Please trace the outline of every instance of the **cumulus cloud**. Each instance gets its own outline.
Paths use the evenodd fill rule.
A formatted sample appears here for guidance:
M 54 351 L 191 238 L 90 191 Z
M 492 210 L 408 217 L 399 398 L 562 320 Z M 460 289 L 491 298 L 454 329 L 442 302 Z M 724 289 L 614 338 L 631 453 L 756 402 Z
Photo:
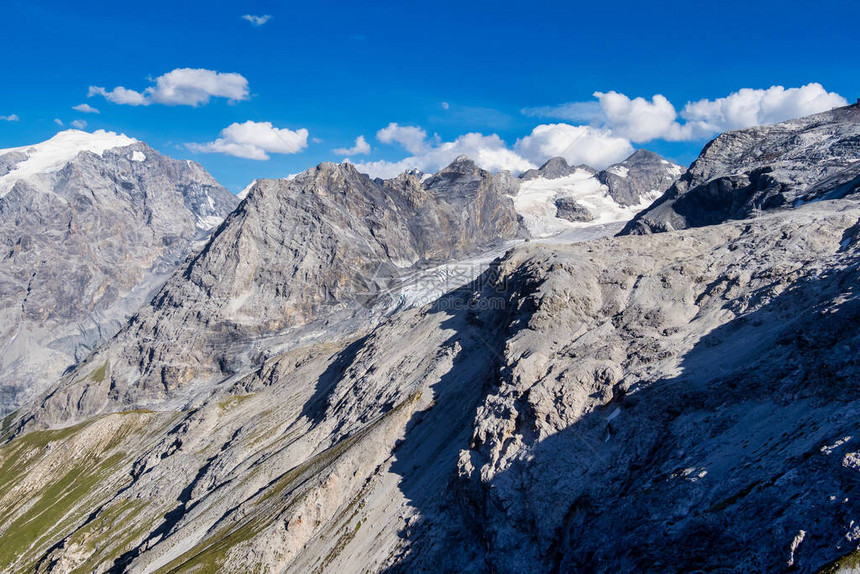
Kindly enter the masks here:
M 0 116 L 0 121 L 16 122 L 20 120 L 19 116 L 15 114 L 9 114 L 11 115 L 6 115 Z
M 820 83 L 811 83 L 801 87 L 787 89 L 782 86 L 773 86 L 767 89 L 742 89 L 726 97 L 713 100 L 702 99 L 696 102 L 688 102 L 680 114 L 687 122 L 698 122 L 705 128 L 715 132 L 781 122 L 790 119 L 827 111 L 833 108 L 847 105 L 847 99 L 834 92 L 827 92 Z
M 428 139 L 425 130 L 414 126 L 400 126 L 393 123 L 376 133 L 379 142 L 399 144 L 413 155 L 398 161 L 379 161 L 354 163 L 357 169 L 374 177 L 391 178 L 404 171 L 416 169 L 425 172 L 435 172 L 449 164 L 460 155 L 467 155 L 481 167 L 490 171 L 510 170 L 518 173 L 536 166 L 510 149 L 498 135 L 494 134 L 488 136 L 478 133 L 468 133 L 448 142 L 441 141 L 438 137 Z
M 516 151 L 535 164 L 540 164 L 552 157 L 563 157 L 572 165 L 586 164 L 597 169 L 601 169 L 621 161 L 633 153 L 633 147 L 628 139 L 613 135 L 611 131 L 587 126 L 577 126 L 560 123 L 558 124 L 546 124 L 535 127 L 530 134 L 518 140 L 515 145 Z
M 155 103 L 167 105 L 186 105 L 195 107 L 206 104 L 214 97 L 228 99 L 231 103 L 249 99 L 248 80 L 238 73 L 225 73 L 204 69 L 178 68 L 153 80 L 156 84 L 140 92 L 120 86 L 110 90 L 97 86 L 90 86 L 88 97 L 99 95 L 116 104 L 137 106 Z
M 87 124 L 88 123 L 84 120 L 72 120 L 74 121 L 70 122 L 71 126 L 77 129 L 78 129 L 82 130 L 86 128 Z
M 99 114 L 100 112 L 99 110 L 93 107 L 86 103 L 83 103 L 72 107 L 72 109 L 83 113 L 88 113 Z
M 354 146 L 351 148 L 337 148 L 332 151 L 336 154 L 344 156 L 357 155 L 361 154 L 365 155 L 370 154 L 371 148 L 362 134 L 356 138 Z
M 245 14 L 241 18 L 249 22 L 253 25 L 257 27 L 261 26 L 268 22 L 271 18 L 271 15 L 253 15 Z
M 521 111 L 526 115 L 588 122 L 593 126 L 609 130 L 612 134 L 638 143 L 661 139 L 671 141 L 687 141 L 703 139 L 723 131 L 779 122 L 824 111 L 847 104 L 846 99 L 835 92 L 828 92 L 817 82 L 797 88 L 775 86 L 765 89 L 742 89 L 725 97 L 712 100 L 706 99 L 687 103 L 679 114 L 674 105 L 663 95 L 654 95 L 650 100 L 640 97 L 631 98 L 624 94 L 613 91 L 593 93 L 597 102 L 576 102 L 554 106 L 525 108 Z
M 93 86 L 89 86 L 88 97 L 99 95 L 105 98 L 110 102 L 122 105 L 130 105 L 134 106 L 143 105 L 147 105 L 150 103 L 144 94 L 121 86 L 115 88 L 109 91 L 103 87 Z
M 293 154 L 300 152 L 307 147 L 308 130 L 302 128 L 294 131 L 286 128 L 276 128 L 269 122 L 261 122 L 247 121 L 243 123 L 234 123 L 221 131 L 220 137 L 209 143 L 189 143 L 185 146 L 194 151 L 209 153 L 221 153 L 238 157 L 257 160 L 268 160 L 270 153 Z
M 653 96 L 650 101 L 641 97 L 632 98 L 620 93 L 611 91 L 606 93 L 595 92 L 594 96 L 598 99 L 606 123 L 615 135 L 627 138 L 634 142 L 646 142 L 655 139 L 679 140 L 690 139 L 692 134 L 684 127 L 678 124 L 676 109 L 667 98 L 658 94 Z
M 396 123 L 390 123 L 387 127 L 378 131 L 376 136 L 379 141 L 386 144 L 397 143 L 401 145 L 409 152 L 413 154 L 418 154 L 424 152 L 429 146 L 426 132 L 419 127 L 413 126 L 401 126 Z

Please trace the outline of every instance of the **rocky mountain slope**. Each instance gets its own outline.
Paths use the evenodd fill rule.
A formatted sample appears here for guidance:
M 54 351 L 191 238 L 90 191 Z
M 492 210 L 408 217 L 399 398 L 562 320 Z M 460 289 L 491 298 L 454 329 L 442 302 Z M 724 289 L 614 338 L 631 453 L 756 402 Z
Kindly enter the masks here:
M 63 370 L 83 360 L 95 346 L 110 338 L 189 253 L 194 242 L 205 239 L 213 228 L 234 206 L 237 200 L 197 164 L 165 158 L 141 142 L 109 132 L 89 133 L 71 130 L 35 146 L 0 151 L 0 244 L 3 250 L 0 268 L 0 413 L 8 413 L 24 399 L 58 379 Z
M 599 172 L 587 166 L 569 166 L 562 157 L 551 158 L 539 170 L 529 170 L 521 175 L 521 183 L 514 198 L 516 207 L 530 233 L 537 237 L 545 237 L 586 226 L 627 221 L 646 207 L 672 185 L 684 169 L 649 151 L 639 149 L 627 159 Z
M 415 268 L 483 251 L 502 241 L 522 235 L 512 201 L 506 193 L 506 178 L 487 173 L 466 158 L 461 158 L 422 183 L 417 174 L 404 174 L 394 180 L 372 180 L 349 164 L 323 164 L 289 180 L 259 180 L 202 251 L 175 273 L 149 303 L 143 306 L 118 336 L 95 353 L 84 366 L 68 375 L 47 397 L 34 416 L 56 420 L 123 408 L 136 408 L 167 399 L 188 400 L 188 393 L 199 393 L 204 382 L 213 383 L 252 367 L 273 353 L 307 338 L 354 331 L 359 323 L 373 320 L 400 302 L 387 294 L 390 285 Z M 100 365 L 108 365 L 103 377 L 87 376 Z
M 305 571 L 588 571 L 606 572 L 715 570 L 727 564 L 739 570 L 812 572 L 856 550 L 857 410 L 858 281 L 860 206 L 844 201 L 818 203 L 746 223 L 730 223 L 704 229 L 559 246 L 534 242 L 511 251 L 484 281 L 426 307 L 403 310 L 369 331 L 303 345 L 268 360 L 253 373 L 221 384 L 189 409 L 121 412 L 90 418 L 73 427 L 28 432 L 0 448 L 0 494 L 4 515 L 0 558 L 5 570 L 171 572 L 202 570 Z M 109 365 L 87 376 L 104 377 Z
M 860 506 L 854 501 L 860 480 L 858 361 L 860 338 L 860 204 L 854 195 L 765 212 L 755 219 L 655 234 L 574 241 L 572 235 L 517 244 L 477 279 L 421 306 L 388 297 L 387 281 L 439 262 L 497 247 L 500 239 L 521 234 L 510 176 L 486 174 L 463 159 L 423 183 L 416 173 L 388 181 L 368 179 L 347 165 L 324 164 L 291 180 L 260 180 L 199 254 L 178 270 L 131 324 L 43 396 L 2 421 L 0 435 L 0 570 L 12 572 L 533 572 L 848 571 L 860 562 Z M 601 225 L 582 228 L 580 239 L 600 234 Z
M 857 191 L 860 185 L 860 105 L 853 105 L 777 124 L 724 133 L 709 143 L 689 169 L 658 201 L 635 217 L 624 229 L 624 233 L 645 233 L 715 224 L 732 219 L 742 219 L 770 209 L 785 208 L 825 198 L 838 198 Z

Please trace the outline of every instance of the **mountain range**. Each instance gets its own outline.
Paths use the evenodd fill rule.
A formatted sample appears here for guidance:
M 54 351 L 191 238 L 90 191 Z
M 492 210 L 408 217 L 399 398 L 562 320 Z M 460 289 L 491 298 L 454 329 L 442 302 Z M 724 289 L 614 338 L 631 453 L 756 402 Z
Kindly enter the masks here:
M 390 180 L 371 179 L 347 163 L 320 165 L 290 179 L 258 180 L 236 199 L 195 164 L 166 159 L 141 143 L 113 134 L 60 133 L 59 141 L 0 153 L 0 222 L 12 265 L 3 266 L 4 312 L 21 326 L 1 334 L 5 416 L 0 431 L 0 570 L 11 572 L 531 572 L 850 571 L 858 564 L 860 451 L 857 445 L 860 242 L 858 105 L 797 120 L 723 134 L 708 144 L 688 170 L 643 150 L 601 172 L 556 158 L 524 174 L 489 173 L 464 156 L 434 175 L 410 171 Z

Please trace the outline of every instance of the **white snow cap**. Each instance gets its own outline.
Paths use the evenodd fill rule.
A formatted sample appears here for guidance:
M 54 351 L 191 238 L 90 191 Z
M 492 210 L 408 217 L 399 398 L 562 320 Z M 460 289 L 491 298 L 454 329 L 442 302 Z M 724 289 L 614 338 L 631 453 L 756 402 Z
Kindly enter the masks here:
M 134 144 L 139 141 L 122 134 L 101 130 L 90 133 L 79 130 L 66 130 L 58 133 L 49 140 L 33 145 L 0 150 L 0 156 L 13 152 L 21 152 L 27 155 L 26 159 L 16 164 L 12 171 L 0 178 L 0 197 L 8 193 L 17 181 L 27 179 L 36 175 L 55 172 L 61 169 L 81 152 L 87 151 L 101 155 L 107 150 Z

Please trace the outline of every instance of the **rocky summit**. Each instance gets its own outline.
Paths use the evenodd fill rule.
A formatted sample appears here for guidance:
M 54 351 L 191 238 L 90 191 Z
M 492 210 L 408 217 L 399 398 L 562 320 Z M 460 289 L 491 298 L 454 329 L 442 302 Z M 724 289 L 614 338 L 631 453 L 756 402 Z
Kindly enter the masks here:
M 860 363 L 860 204 L 853 190 L 855 106 L 800 120 L 725 134 L 709 144 L 687 172 L 644 151 L 602 172 L 556 160 L 526 178 L 488 173 L 463 156 L 435 175 L 408 172 L 389 180 L 371 179 L 348 164 L 321 164 L 291 179 L 258 180 L 200 249 L 195 249 L 120 330 L 0 423 L 0 569 L 4 572 L 603 572 L 852 572 L 860 561 L 860 425 Z M 711 193 L 702 219 L 684 210 L 684 194 L 749 182 L 764 165 L 774 185 L 751 191 L 754 218 L 733 193 Z M 661 197 L 628 228 L 661 232 L 612 236 L 648 199 Z M 659 228 L 658 214 L 676 218 Z
M 724 133 L 709 143 L 689 169 L 659 200 L 635 217 L 624 229 L 624 233 L 648 233 L 708 225 L 755 216 L 767 210 L 797 206 L 806 202 L 843 197 L 860 189 L 860 104 L 856 104 L 807 117 L 777 124 Z

